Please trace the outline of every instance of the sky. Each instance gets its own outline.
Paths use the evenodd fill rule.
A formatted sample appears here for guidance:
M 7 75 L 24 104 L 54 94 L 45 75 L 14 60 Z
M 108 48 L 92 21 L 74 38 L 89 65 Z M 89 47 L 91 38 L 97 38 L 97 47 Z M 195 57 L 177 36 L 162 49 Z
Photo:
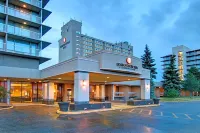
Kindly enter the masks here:
M 52 13 L 43 24 L 53 27 L 42 39 L 52 43 L 49 47 L 45 48 L 42 52 L 42 56 L 51 58 L 51 60 L 41 65 L 40 69 L 53 65 L 58 63 L 58 41 L 61 37 L 61 27 L 71 19 L 82 21 L 82 33 L 103 40 L 111 42 L 122 41 L 127 41 L 133 45 L 133 55 L 140 58 L 144 52 L 145 45 L 148 44 L 152 53 L 152 55 L 155 60 L 157 71 L 158 72 L 156 81 L 162 80 L 162 68 L 161 57 L 172 53 L 172 47 L 179 45 L 184 45 L 192 49 L 196 49 L 200 48 L 200 7 L 200 0 L 51 0 L 45 8 L 53 12 Z

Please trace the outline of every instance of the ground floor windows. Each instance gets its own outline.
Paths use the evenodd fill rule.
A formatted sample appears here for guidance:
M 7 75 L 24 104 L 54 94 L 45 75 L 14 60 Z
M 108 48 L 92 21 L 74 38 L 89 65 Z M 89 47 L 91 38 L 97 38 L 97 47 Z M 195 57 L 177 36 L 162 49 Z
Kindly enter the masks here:
M 34 102 L 41 101 L 43 96 L 42 91 L 42 84 L 36 83 L 20 82 L 12 82 L 11 85 L 11 101 L 18 102 Z

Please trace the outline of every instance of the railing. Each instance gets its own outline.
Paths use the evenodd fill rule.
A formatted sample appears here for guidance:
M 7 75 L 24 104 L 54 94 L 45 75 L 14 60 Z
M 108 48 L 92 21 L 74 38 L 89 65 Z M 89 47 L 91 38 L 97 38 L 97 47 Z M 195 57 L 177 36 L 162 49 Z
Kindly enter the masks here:
M 36 6 L 41 8 L 42 6 L 42 5 L 41 1 L 37 0 L 19 0 L 29 4 Z
M 1 23 L 0 24 L 0 32 L 5 32 L 6 31 L 5 24 Z
M 28 20 L 33 22 L 40 23 L 41 23 L 41 17 L 39 17 L 35 15 L 28 13 L 27 13 L 22 10 L 21 11 L 16 9 L 14 9 L 10 7 L 8 7 L 8 14 L 13 16 Z
M 9 25 L 7 25 L 7 28 L 8 32 L 7 30 L 8 33 L 17 35 L 26 37 L 35 39 L 39 40 L 41 38 L 41 34 L 30 30 L 24 29 L 22 28 Z
M 7 51 L 17 53 L 23 54 L 26 55 L 40 56 L 40 49 L 30 48 L 30 47 L 28 44 L 25 48 L 25 46 L 20 46 L 20 44 L 13 43 L 13 44 L 8 43 L 7 46 L 6 52 Z
M 0 50 L 3 50 L 3 47 L 4 43 L 2 42 L 0 42 Z
M 5 6 L 0 4 L 0 11 L 1 13 L 5 13 Z

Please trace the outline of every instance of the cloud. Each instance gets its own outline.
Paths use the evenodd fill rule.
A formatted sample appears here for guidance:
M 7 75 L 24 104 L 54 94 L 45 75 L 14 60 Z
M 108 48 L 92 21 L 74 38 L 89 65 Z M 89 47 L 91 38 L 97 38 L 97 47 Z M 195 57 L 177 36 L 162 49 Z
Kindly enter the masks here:
M 45 35 L 43 39 L 52 42 L 52 45 L 44 51 L 45 56 L 53 58 L 50 62 L 41 66 L 49 66 L 49 64 L 57 63 L 58 55 L 58 41 L 61 37 L 60 33 L 60 29 L 64 23 L 68 22 L 71 18 L 75 18 L 83 23 L 82 30 L 89 35 L 103 40 L 112 42 L 121 41 L 129 41 L 133 45 L 134 49 L 134 56 L 140 57 L 143 53 L 145 44 L 148 44 L 152 52 L 153 56 L 156 60 L 158 71 L 158 80 L 161 80 L 162 76 L 162 70 L 161 61 L 160 57 L 170 53 L 173 46 L 185 44 L 185 45 L 194 49 L 199 48 L 199 44 L 200 25 L 199 27 L 200 19 L 200 0 L 150 0 L 142 0 L 138 1 L 128 0 L 81 0 L 53 0 L 48 3 L 47 9 L 51 9 L 52 13 L 45 23 L 45 24 L 53 27 L 51 31 Z

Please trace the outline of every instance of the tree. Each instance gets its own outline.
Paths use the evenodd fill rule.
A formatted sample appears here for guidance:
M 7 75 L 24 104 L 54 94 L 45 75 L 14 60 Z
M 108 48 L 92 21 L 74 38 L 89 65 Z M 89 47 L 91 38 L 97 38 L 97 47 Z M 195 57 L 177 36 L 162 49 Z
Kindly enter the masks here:
M 195 67 L 191 67 L 188 71 L 188 73 L 190 73 L 194 75 L 199 81 L 200 79 L 200 73 L 199 69 Z
M 181 90 L 180 84 L 181 84 L 179 75 L 178 70 L 176 67 L 175 63 L 176 59 L 175 60 L 175 55 L 172 55 L 170 61 L 169 67 L 166 68 L 163 75 L 163 86 L 165 90 L 164 95 L 167 96 L 169 95 L 167 94 L 175 91 L 177 91 L 179 95 L 180 93 L 180 88 Z M 173 88 L 173 91 L 172 90 Z
M 150 84 L 151 82 L 150 90 L 150 94 L 151 98 L 154 98 L 155 96 L 155 92 L 154 94 L 155 88 L 154 83 L 154 79 L 156 79 L 156 74 L 157 74 L 155 66 L 156 64 L 155 65 L 155 61 L 152 57 L 152 54 L 147 44 L 146 44 L 144 52 L 144 54 L 141 58 L 142 60 L 142 64 L 143 68 L 151 70 L 150 71 L 150 82 L 151 80 Z
M 194 74 L 190 71 L 189 72 L 189 73 L 185 75 L 185 80 L 183 82 L 183 88 L 186 90 L 190 91 L 191 95 L 192 96 L 193 96 L 193 92 L 198 91 L 199 91 L 200 86 L 200 82 Z
M 0 101 L 1 103 L 6 96 L 7 94 L 8 93 L 4 87 L 0 86 Z

